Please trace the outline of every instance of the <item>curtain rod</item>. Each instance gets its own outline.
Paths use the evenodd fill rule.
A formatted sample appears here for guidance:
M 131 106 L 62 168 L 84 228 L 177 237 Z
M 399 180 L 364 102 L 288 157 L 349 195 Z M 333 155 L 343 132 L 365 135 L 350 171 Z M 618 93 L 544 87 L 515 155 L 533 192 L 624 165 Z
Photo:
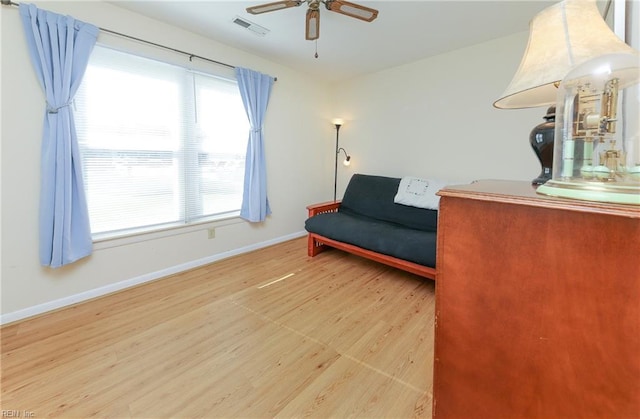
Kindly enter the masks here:
M 188 52 L 164 45 L 129 35 L 123 33 L 100 27 L 99 26 L 99 30 L 105 32 L 140 42 L 168 50 L 185 55 L 189 57 L 189 61 L 191 61 L 195 58 L 230 68 L 235 69 L 236 67 L 232 65 Z M 19 3 L 16 3 L 10 0 L 0 0 L 1 5 L 19 6 Z M 277 81 L 277 77 L 274 77 L 274 81 Z

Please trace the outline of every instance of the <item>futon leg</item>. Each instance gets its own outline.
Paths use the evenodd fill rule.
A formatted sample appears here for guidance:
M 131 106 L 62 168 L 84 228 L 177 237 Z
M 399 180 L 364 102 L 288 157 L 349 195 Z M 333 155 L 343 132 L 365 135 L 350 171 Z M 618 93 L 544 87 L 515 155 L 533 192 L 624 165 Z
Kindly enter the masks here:
M 308 256 L 313 257 L 325 250 L 325 245 L 322 244 L 316 241 L 314 237 L 310 234 L 308 237 Z

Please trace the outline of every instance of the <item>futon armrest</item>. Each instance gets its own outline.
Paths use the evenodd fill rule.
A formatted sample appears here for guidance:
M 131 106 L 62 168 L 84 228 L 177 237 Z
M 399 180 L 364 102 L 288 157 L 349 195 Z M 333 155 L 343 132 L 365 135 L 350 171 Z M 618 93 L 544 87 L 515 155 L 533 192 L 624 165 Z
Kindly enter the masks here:
M 330 201 L 325 203 L 314 204 L 307 206 L 308 212 L 308 216 L 310 217 L 318 214 L 330 212 L 336 212 L 340 206 L 341 201 Z

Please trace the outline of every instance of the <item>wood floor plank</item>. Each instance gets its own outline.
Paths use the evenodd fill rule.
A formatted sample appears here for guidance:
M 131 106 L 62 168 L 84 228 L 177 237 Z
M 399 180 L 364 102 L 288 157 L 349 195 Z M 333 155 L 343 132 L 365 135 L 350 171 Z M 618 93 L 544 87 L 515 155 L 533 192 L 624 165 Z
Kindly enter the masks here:
M 0 370 L 1 408 L 32 412 L 38 417 L 111 417 L 115 418 L 214 417 L 431 417 L 433 348 L 434 282 L 339 251 L 327 251 L 312 259 L 306 256 L 306 239 L 298 239 L 198 268 L 52 313 L 0 328 L 2 354 Z
M 214 346 L 203 357 L 196 368 L 183 369 L 179 377 L 164 381 L 163 385 L 132 403 L 131 410 L 135 416 L 171 417 L 175 416 L 206 417 L 209 412 L 216 412 L 216 416 L 254 416 L 258 414 L 265 416 L 274 415 L 271 411 L 292 398 L 322 371 L 323 366 L 330 365 L 338 355 L 327 348 L 300 337 L 291 337 L 289 332 L 268 321 L 260 330 L 253 330 L 242 336 L 237 336 L 232 346 L 226 351 Z M 285 348 L 273 343 L 283 340 L 290 342 Z M 277 382 L 283 376 L 288 378 L 283 382 Z M 191 383 L 187 388 L 184 383 Z M 179 399 L 173 396 L 179 394 Z
M 426 392 L 420 393 L 400 383 L 369 368 L 363 368 L 361 364 L 350 359 L 342 358 L 337 361 L 290 403 L 278 413 L 277 417 L 287 418 L 294 417 L 316 417 L 320 418 L 335 417 L 353 417 L 376 418 L 391 417 L 402 418 L 415 417 L 417 412 L 421 412 L 427 415 L 421 417 L 431 417 L 431 412 L 426 412 L 416 408 L 417 402 L 423 397 Z
M 349 270 L 334 279 L 338 284 L 315 281 L 304 281 L 304 273 L 290 278 L 287 284 L 274 284 L 270 290 L 249 290 L 242 294 L 242 304 L 258 312 L 277 318 L 280 323 L 307 336 L 314 336 L 322 342 L 359 359 L 367 359 L 392 375 L 399 375 L 418 386 L 423 386 L 432 379 L 422 374 L 409 378 L 405 373 L 416 370 L 409 365 L 415 362 L 422 362 L 431 367 L 433 359 L 433 347 L 428 340 L 433 338 L 433 317 L 426 316 L 420 311 L 434 305 L 434 283 L 404 272 L 384 267 L 388 271 L 383 278 L 377 276 L 367 279 L 350 280 Z M 353 346 L 362 335 L 363 329 L 371 338 L 357 349 Z M 426 317 L 424 322 L 412 321 L 416 314 Z M 380 324 L 380 319 L 394 319 L 391 323 Z M 370 333 L 375 328 L 382 328 L 374 335 Z M 325 287 L 332 288 L 332 293 L 324 292 Z M 434 312 L 427 309 L 428 315 Z M 300 299 L 303 294 L 307 300 Z M 425 286 L 428 291 L 420 290 Z M 399 346 L 400 341 L 407 343 Z M 423 342 L 419 346 L 414 342 Z

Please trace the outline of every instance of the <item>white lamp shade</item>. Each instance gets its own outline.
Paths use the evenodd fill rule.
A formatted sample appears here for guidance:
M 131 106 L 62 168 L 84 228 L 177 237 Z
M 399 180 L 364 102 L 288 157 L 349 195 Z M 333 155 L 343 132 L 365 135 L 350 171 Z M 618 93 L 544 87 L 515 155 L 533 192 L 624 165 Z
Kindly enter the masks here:
M 528 44 L 518 70 L 502 96 L 493 105 L 498 108 L 512 109 L 544 106 L 556 103 L 557 85 L 573 67 L 600 55 L 620 52 L 637 53 L 634 49 L 619 39 L 602 18 L 594 0 L 565 0 L 543 10 L 531 20 Z

